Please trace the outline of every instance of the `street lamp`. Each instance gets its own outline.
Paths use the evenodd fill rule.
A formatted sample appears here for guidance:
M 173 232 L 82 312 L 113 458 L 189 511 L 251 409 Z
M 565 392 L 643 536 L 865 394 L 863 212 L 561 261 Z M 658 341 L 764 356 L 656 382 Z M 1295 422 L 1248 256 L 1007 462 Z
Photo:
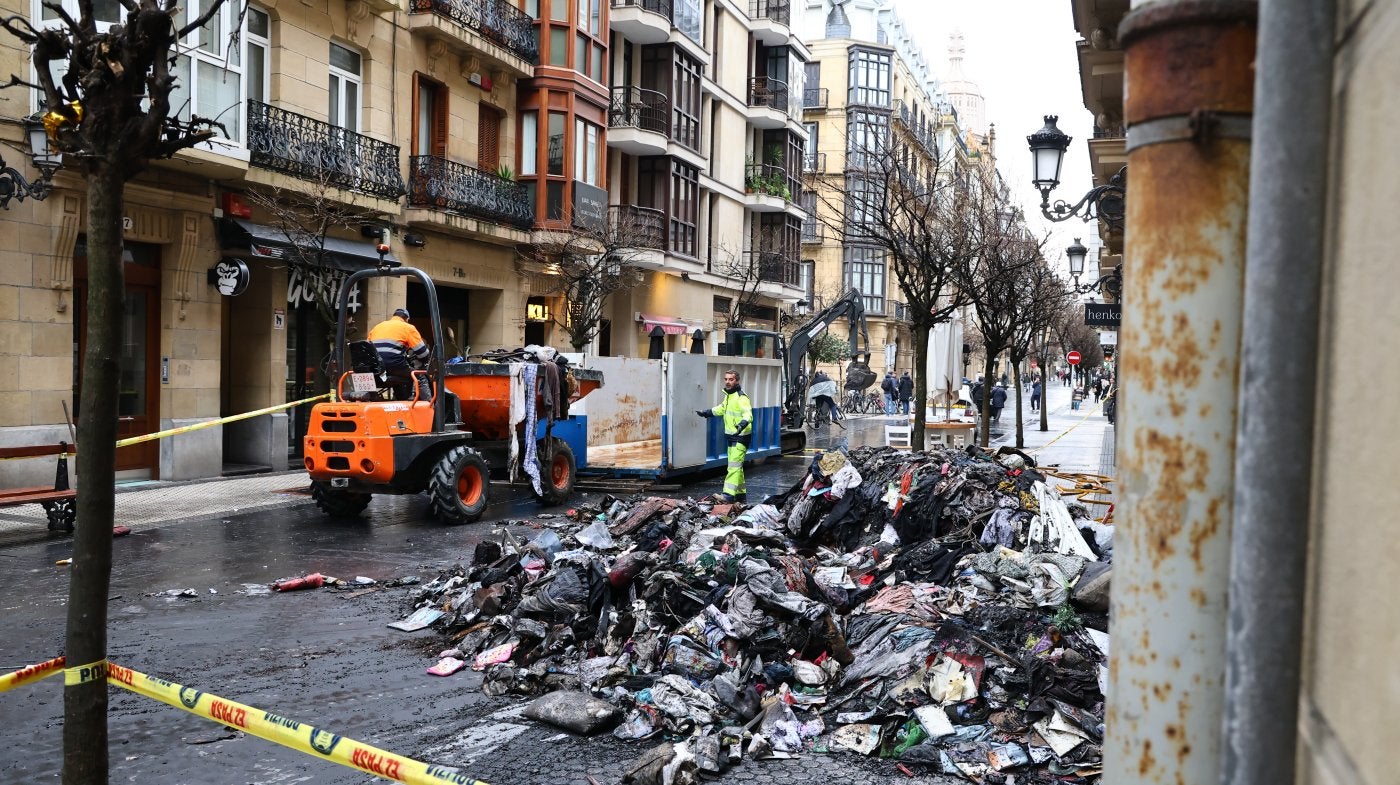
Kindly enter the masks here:
M 62 163 L 62 153 L 50 145 L 47 131 L 38 114 L 25 119 L 23 123 L 31 152 L 30 156 L 32 164 L 40 171 L 41 177 L 31 183 L 17 170 L 7 165 L 0 156 L 0 208 L 9 209 L 9 202 L 13 199 L 22 201 L 28 197 L 40 202 L 52 191 L 52 178 Z
M 1080 238 L 1076 237 L 1073 243 L 1066 250 L 1071 275 L 1075 283 L 1072 288 L 1073 294 L 1080 295 L 1095 291 L 1105 291 L 1116 297 L 1121 290 L 1121 265 L 1092 283 L 1080 285 L 1077 281 L 1084 271 L 1087 254 L 1089 249 L 1080 242 Z
M 1057 127 L 1058 116 L 1046 115 L 1044 127 L 1027 137 L 1033 160 L 1033 183 L 1042 195 L 1042 213 L 1048 220 L 1059 222 L 1078 216 L 1083 209 L 1082 219 L 1087 222 L 1100 218 L 1115 228 L 1121 228 L 1124 220 L 1124 201 L 1126 182 L 1126 166 L 1122 167 L 1106 184 L 1093 188 L 1073 206 L 1059 199 L 1051 206 L 1050 193 L 1059 185 L 1063 157 L 1072 139 Z

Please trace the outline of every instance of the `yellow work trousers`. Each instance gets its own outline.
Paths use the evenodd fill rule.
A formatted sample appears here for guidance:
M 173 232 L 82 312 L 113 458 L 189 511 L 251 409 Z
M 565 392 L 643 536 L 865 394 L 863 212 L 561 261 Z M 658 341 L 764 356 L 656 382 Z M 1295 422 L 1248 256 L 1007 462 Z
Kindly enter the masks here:
M 746 487 L 744 471 L 744 462 L 748 447 L 741 443 L 734 443 L 729 445 L 727 455 L 727 472 L 723 489 L 724 493 L 735 497 L 746 494 Z

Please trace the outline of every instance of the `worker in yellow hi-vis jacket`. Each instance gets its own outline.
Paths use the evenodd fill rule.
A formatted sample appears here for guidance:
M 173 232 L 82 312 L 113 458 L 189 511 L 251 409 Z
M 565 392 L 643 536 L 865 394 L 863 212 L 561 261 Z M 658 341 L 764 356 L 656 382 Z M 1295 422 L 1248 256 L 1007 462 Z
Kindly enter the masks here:
M 746 501 L 744 466 L 745 457 L 752 440 L 753 408 L 750 398 L 742 391 L 739 373 L 729 369 L 724 374 L 725 400 L 711 410 L 697 410 L 697 415 L 706 418 L 717 416 L 723 418 L 724 429 L 728 446 L 727 455 L 727 472 L 722 494 L 716 498 L 723 502 Z

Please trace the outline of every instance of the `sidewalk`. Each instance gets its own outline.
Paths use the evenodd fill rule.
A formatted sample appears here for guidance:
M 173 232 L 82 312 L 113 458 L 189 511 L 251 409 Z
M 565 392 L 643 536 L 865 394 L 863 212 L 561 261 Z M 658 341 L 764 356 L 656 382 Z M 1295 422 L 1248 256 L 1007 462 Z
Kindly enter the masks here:
M 1029 393 L 1024 394 L 1025 403 L 1023 412 L 1025 451 L 1031 453 L 1041 465 L 1057 465 L 1066 471 L 1094 473 L 1112 477 L 1116 474 L 1116 457 L 1114 443 L 1115 430 L 1091 396 L 1076 410 L 1071 409 L 1071 389 L 1052 382 L 1047 395 L 1049 430 L 1044 432 L 1039 431 L 1040 414 L 1029 409 Z M 999 424 L 993 426 L 991 446 L 1014 445 L 1015 431 L 1014 391 L 1009 391 L 1008 404 Z
M 115 500 L 115 523 L 136 529 L 171 520 L 229 515 L 310 502 L 310 496 L 305 492 L 309 484 L 305 470 L 175 483 L 143 483 L 131 489 L 123 489 L 119 484 Z M 47 523 L 44 511 L 38 504 L 0 510 L 0 546 L 19 540 L 32 540 L 46 532 Z

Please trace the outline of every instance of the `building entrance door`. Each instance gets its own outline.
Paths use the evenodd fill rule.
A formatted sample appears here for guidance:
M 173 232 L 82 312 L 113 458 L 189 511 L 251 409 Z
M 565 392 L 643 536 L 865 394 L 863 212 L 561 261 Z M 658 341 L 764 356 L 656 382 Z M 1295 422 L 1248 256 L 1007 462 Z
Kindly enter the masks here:
M 159 430 L 160 359 L 159 355 L 160 245 L 127 242 L 126 249 L 129 255 L 123 265 L 125 300 L 117 358 L 119 369 L 118 410 L 118 440 Z M 74 420 L 81 420 L 80 408 L 83 362 L 87 344 L 87 265 L 85 239 L 80 237 L 74 253 L 74 299 L 75 303 L 74 338 Z M 157 478 L 158 441 L 149 441 L 116 450 L 116 470 L 131 478 L 142 477 Z
M 291 402 L 326 393 L 330 390 L 330 381 L 327 372 L 331 342 L 330 333 L 334 326 L 328 328 L 314 303 L 304 303 L 290 309 L 287 321 L 287 356 L 286 401 Z M 293 407 L 289 412 L 288 451 L 289 457 L 300 458 L 303 452 L 303 440 L 309 424 L 311 404 Z

